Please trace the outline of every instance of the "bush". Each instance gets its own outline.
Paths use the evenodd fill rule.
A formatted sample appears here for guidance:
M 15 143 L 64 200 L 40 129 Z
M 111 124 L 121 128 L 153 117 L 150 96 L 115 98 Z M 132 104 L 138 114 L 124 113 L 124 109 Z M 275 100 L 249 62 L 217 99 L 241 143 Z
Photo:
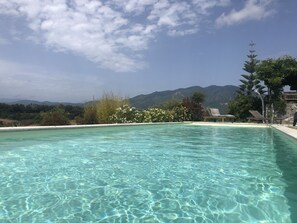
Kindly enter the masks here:
M 190 121 L 190 117 L 189 112 L 187 108 L 181 105 L 179 106 L 177 106 L 172 109 L 173 119 L 172 121 L 175 122 Z
M 149 109 L 144 111 L 144 122 L 168 122 L 173 121 L 173 117 L 174 117 L 171 111 L 170 110 L 166 110 L 158 108 L 149 108 Z
M 85 107 L 84 112 L 84 122 L 88 124 L 103 123 L 103 124 L 112 123 L 127 123 L 160 122 L 178 122 L 191 120 L 190 119 L 189 113 L 186 107 L 184 107 L 180 101 L 170 101 L 170 103 L 164 104 L 164 108 L 150 108 L 146 110 L 142 111 L 138 110 L 134 107 L 130 107 L 127 101 L 115 96 L 112 94 L 105 94 L 99 102 Z
M 116 111 L 111 117 L 111 121 L 115 123 L 126 123 L 159 122 L 180 122 L 189 120 L 189 115 L 188 117 L 187 109 L 180 104 L 178 106 L 172 107 L 170 108 L 172 109 L 150 108 L 144 111 L 140 111 L 135 108 L 128 105 L 124 105 L 116 109 Z
M 69 125 L 70 123 L 66 113 L 64 109 L 59 107 L 56 107 L 51 110 L 51 111 L 44 113 L 41 114 L 42 118 L 41 123 L 43 125 L 49 126 L 56 125 Z
M 90 105 L 86 105 L 84 108 L 83 118 L 82 122 L 86 124 L 97 124 L 98 122 L 97 113 L 97 109 L 95 104 L 88 104 Z M 78 121 L 80 121 L 79 119 Z
M 116 109 L 126 104 L 127 105 L 128 104 L 127 100 L 123 100 L 122 98 L 116 96 L 111 93 L 109 94 L 104 94 L 96 106 L 97 112 L 98 123 L 106 124 L 108 123 L 112 123 L 112 116 L 116 113 Z
M 139 111 L 134 107 L 130 107 L 130 106 L 126 104 L 116 109 L 116 111 L 111 117 L 111 121 L 114 123 L 138 123 L 143 122 L 143 115 L 141 111 Z
M 252 115 L 249 112 L 249 110 L 256 110 L 261 111 L 261 102 L 258 98 L 241 94 L 238 94 L 236 98 L 228 103 L 228 105 L 229 113 L 235 115 L 237 120 L 242 121 L 247 121 L 247 118 Z
M 204 113 L 204 109 L 203 108 L 202 103 L 204 99 L 204 95 L 202 93 L 196 92 L 190 97 L 184 98 L 182 104 L 186 109 L 187 114 L 185 118 L 190 120 L 193 121 L 199 121 L 203 120 Z

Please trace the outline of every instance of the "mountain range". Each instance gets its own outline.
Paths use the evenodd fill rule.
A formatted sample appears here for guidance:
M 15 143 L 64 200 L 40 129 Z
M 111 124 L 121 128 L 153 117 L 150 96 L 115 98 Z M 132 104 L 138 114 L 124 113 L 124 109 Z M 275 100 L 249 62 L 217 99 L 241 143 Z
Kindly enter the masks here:
M 217 86 L 214 85 L 206 87 L 194 86 L 186 88 L 180 88 L 175 90 L 159 91 L 154 92 L 146 95 L 142 94 L 129 99 L 130 105 L 139 109 L 146 109 L 150 107 L 162 105 L 165 102 L 172 100 L 181 100 L 186 97 L 191 97 L 194 92 L 199 92 L 205 95 L 205 99 L 203 103 L 204 107 L 214 107 L 219 108 L 222 113 L 227 113 L 227 106 L 228 102 L 234 98 L 238 89 L 238 87 L 231 85 L 221 86 Z M 46 105 L 60 105 L 58 104 L 77 106 L 83 106 L 83 103 L 51 102 L 45 101 L 43 102 L 31 100 L 20 100 L 4 99 L 0 99 L 0 103 L 13 104 L 20 104 L 27 105 L 31 104 Z
M 57 102 L 41 101 L 31 100 L 13 99 L 0 99 L 0 103 L 10 104 L 11 105 L 15 104 L 30 105 L 30 104 L 41 105 L 54 106 L 62 104 L 65 105 L 77 106 L 81 106 L 85 105 L 82 103 L 78 103 L 62 102 Z
M 203 103 L 204 107 L 214 107 L 219 108 L 222 113 L 227 113 L 227 106 L 228 102 L 234 98 L 238 89 L 238 87 L 231 85 L 222 86 L 218 86 L 212 85 L 213 86 L 204 87 L 194 86 L 186 88 L 181 88 L 174 90 L 155 92 L 145 95 L 139 95 L 129 99 L 131 105 L 137 108 L 141 109 L 145 109 L 149 107 L 161 105 L 163 103 L 167 101 L 174 100 L 181 100 L 186 97 L 191 97 L 194 92 L 199 92 L 205 95 L 205 99 Z

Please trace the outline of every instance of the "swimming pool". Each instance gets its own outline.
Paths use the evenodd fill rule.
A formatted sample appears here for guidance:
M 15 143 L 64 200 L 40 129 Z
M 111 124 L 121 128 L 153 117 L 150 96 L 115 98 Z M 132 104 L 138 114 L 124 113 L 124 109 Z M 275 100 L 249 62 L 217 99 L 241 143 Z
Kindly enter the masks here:
M 0 222 L 221 222 L 296 222 L 297 192 L 297 154 L 296 141 L 270 128 L 254 128 L 195 126 L 182 124 L 167 125 L 125 126 L 79 129 L 14 132 L 0 132 Z

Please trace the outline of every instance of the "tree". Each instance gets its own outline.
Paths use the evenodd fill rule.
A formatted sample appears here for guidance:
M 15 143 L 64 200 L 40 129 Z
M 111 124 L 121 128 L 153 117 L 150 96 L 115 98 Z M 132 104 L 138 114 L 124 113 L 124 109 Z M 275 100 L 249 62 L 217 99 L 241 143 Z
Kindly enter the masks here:
M 260 94 L 264 94 L 263 89 L 264 87 L 260 85 L 260 80 L 258 80 L 256 75 L 255 73 L 257 64 L 260 62 L 256 59 L 257 55 L 256 56 L 255 51 L 253 48 L 255 44 L 252 42 L 248 45 L 250 45 L 249 55 L 247 55 L 248 59 L 244 64 L 243 70 L 247 72 L 247 74 L 242 74 L 243 79 L 240 80 L 242 84 L 239 87 L 239 94 L 241 94 L 253 97 L 254 93 L 254 90 L 257 90 Z
M 228 105 L 229 112 L 227 113 L 234 114 L 232 115 L 236 116 L 237 120 L 246 121 L 247 117 L 251 116 L 250 115 L 249 110 L 259 110 L 260 106 L 261 108 L 261 103 L 259 99 L 255 97 L 250 97 L 243 94 L 238 94 L 235 99 L 229 102 Z
M 202 102 L 204 101 L 205 95 L 199 92 L 194 92 L 192 96 L 189 99 L 188 97 L 183 99 L 182 105 L 187 109 L 188 115 L 192 121 L 201 121 L 203 118 L 203 111 Z
M 284 86 L 289 85 L 291 90 L 297 90 L 297 59 L 293 57 L 289 56 L 285 56 L 278 59 L 278 62 L 282 64 L 283 73 L 283 78 L 282 82 Z
M 267 90 L 269 102 L 272 102 L 274 98 L 275 99 L 279 97 L 283 89 L 283 82 L 282 84 L 283 79 L 283 75 L 281 65 L 278 61 L 271 58 L 261 61 L 257 67 L 257 74 L 258 78 L 262 80 L 267 88 Z
M 285 56 L 277 59 L 268 58 L 268 59 L 262 61 L 257 65 L 256 70 L 257 75 L 260 80 L 262 80 L 267 88 L 267 92 L 268 104 L 270 105 L 271 115 L 272 119 L 274 115 L 274 110 L 278 113 L 283 113 L 284 111 L 285 103 L 282 98 L 283 88 L 284 86 L 289 85 L 293 89 L 297 89 L 297 60 L 294 58 L 289 56 Z
M 248 110 L 261 110 L 261 103 L 260 98 L 258 98 L 254 91 L 256 90 L 262 95 L 264 92 L 264 87 L 260 84 L 260 80 L 257 78 L 256 71 L 256 67 L 259 62 L 256 58 L 255 50 L 253 48 L 255 44 L 253 42 L 249 44 L 250 46 L 249 55 L 247 55 L 248 59 L 244 64 L 243 69 L 248 74 L 242 74 L 243 79 L 239 81 L 243 84 L 239 85 L 239 90 L 237 95 L 234 100 L 230 101 L 228 104 L 229 113 L 235 115 L 238 120 L 245 120 L 250 115 Z

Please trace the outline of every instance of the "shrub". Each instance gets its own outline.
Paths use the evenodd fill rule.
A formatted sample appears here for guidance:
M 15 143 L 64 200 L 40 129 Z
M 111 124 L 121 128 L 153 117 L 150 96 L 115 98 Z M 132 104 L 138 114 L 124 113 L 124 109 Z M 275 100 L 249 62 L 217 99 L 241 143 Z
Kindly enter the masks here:
M 126 104 L 116 109 L 116 111 L 111 117 L 111 121 L 114 123 L 126 123 L 159 122 L 178 122 L 185 121 L 189 120 L 189 116 L 187 112 L 187 109 L 180 104 L 182 103 L 180 103 L 174 107 L 171 107 L 171 109 L 152 108 L 142 111 L 137 110 L 137 109 Z
M 175 107 L 171 110 L 173 115 L 173 120 L 171 121 L 176 122 L 188 121 L 190 120 L 190 116 L 187 108 L 181 105 Z
M 97 109 L 95 104 L 88 104 L 90 105 L 85 105 L 84 110 L 83 116 L 83 120 L 82 122 L 86 124 L 97 124 L 98 122 L 97 113 Z
M 235 115 L 237 120 L 242 121 L 246 121 L 249 116 L 251 116 L 251 113 L 250 115 L 249 110 L 256 110 L 261 111 L 261 102 L 258 98 L 241 94 L 238 94 L 236 98 L 228 103 L 228 105 L 229 113 Z
M 186 108 L 187 114 L 187 118 L 191 120 L 192 121 L 199 121 L 203 120 L 203 108 L 202 103 L 204 99 L 204 98 L 203 94 L 196 92 L 191 96 L 193 97 L 188 98 L 188 97 L 183 99 L 182 105 Z
M 111 93 L 109 94 L 104 94 L 96 106 L 97 110 L 97 113 L 98 123 L 102 123 L 104 124 L 108 123 L 112 123 L 112 116 L 116 113 L 116 109 L 126 104 L 128 104 L 127 100 L 123 100 L 122 98 L 116 96 Z
M 76 116 L 74 119 L 74 123 L 77 125 L 84 124 L 85 122 L 84 123 L 84 118 L 80 116 Z
M 124 105 L 116 109 L 115 113 L 111 116 L 111 121 L 114 123 L 138 123 L 143 122 L 143 116 L 141 111 L 139 111 L 134 107 L 130 107 L 129 105 L 125 104 Z
M 66 113 L 64 109 L 59 107 L 56 107 L 51 110 L 51 111 L 44 113 L 41 114 L 42 119 L 41 122 L 42 125 L 50 125 L 48 126 L 55 125 L 66 125 L 70 124 Z
M 169 122 L 173 120 L 173 114 L 168 110 L 166 110 L 158 108 L 150 108 L 144 111 L 144 116 L 143 121 L 146 122 Z

